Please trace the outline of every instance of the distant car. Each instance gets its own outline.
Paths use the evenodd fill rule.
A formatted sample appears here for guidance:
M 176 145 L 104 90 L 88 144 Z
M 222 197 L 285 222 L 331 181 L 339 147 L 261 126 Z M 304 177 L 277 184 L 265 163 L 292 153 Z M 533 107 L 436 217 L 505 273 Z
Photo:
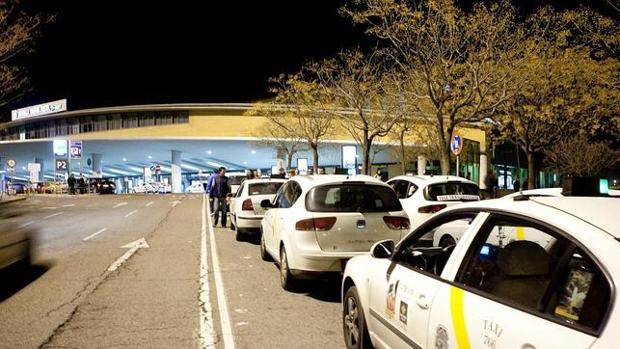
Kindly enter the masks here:
M 100 194 L 115 194 L 116 186 L 114 182 L 110 180 L 105 180 L 100 182 L 98 188 L 97 192 Z
M 281 286 L 288 290 L 294 288 L 297 279 L 340 275 L 348 259 L 368 252 L 373 243 L 385 239 L 397 241 L 410 231 L 409 220 L 394 192 L 388 185 L 370 176 L 318 175 L 316 176 L 295 176 L 281 186 L 273 200 L 263 200 L 260 205 L 267 210 L 261 222 L 262 232 L 260 246 L 263 260 L 273 259 L 279 264 Z
M 346 348 L 380 347 L 385 348 L 615 348 L 620 342 L 620 298 L 616 289 L 620 279 L 620 226 L 616 217 L 620 209 L 620 199 L 607 197 L 532 197 L 516 200 L 497 199 L 468 203 L 442 210 L 399 242 L 383 241 L 373 245 L 370 255 L 355 257 L 347 263 L 342 282 L 343 325 Z M 445 248 L 428 246 L 423 237 L 457 221 L 469 220 L 457 244 Z M 520 228 L 537 232 L 532 236 L 503 234 Z M 537 239 L 542 236 L 550 243 L 542 247 Z
M 171 185 L 163 182 L 156 182 L 152 184 L 155 189 L 156 192 L 159 193 L 171 193 L 172 189 L 171 190 Z
M 9 189 L 7 190 L 13 194 L 23 194 L 25 191 L 25 187 L 26 185 L 22 183 L 13 183 L 9 185 Z
M 205 187 L 203 183 L 198 182 L 189 186 L 185 189 L 185 193 L 195 193 L 193 194 L 200 193 L 205 193 Z
M 131 193 L 156 193 L 157 191 L 156 187 L 149 183 L 143 183 L 138 185 L 131 188 Z
M 241 240 L 244 234 L 254 231 L 260 231 L 261 223 L 265 210 L 261 206 L 262 200 L 272 200 L 279 189 L 286 180 L 282 179 L 247 179 L 241 185 L 237 191 L 230 200 L 231 228 L 235 230 L 237 240 Z
M 468 201 L 476 201 L 480 200 L 480 193 L 478 185 L 471 181 L 461 177 L 451 176 L 416 176 L 407 175 L 395 177 L 391 179 L 387 182 L 394 190 L 409 218 L 413 229 L 422 224 L 434 214 L 439 211 L 453 205 Z M 443 242 L 448 245 L 454 244 L 454 241 Z

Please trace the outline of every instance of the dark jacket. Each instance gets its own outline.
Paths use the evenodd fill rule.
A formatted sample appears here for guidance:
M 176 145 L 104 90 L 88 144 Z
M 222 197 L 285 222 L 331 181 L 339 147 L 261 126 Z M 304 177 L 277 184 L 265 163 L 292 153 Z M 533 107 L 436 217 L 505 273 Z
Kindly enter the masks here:
M 211 190 L 211 196 L 214 197 L 226 197 L 229 192 L 230 194 L 230 187 L 228 183 L 228 177 L 224 176 L 217 175 L 213 180 L 213 182 Z

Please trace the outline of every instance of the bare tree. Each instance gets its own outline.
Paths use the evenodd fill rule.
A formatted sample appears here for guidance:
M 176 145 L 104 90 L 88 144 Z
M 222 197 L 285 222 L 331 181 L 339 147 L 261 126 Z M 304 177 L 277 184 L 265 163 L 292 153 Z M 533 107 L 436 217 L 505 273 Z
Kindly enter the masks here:
M 391 51 L 389 55 L 400 69 L 408 102 L 418 108 L 440 140 L 440 160 L 443 174 L 450 173 L 450 142 L 456 127 L 463 123 L 480 121 L 495 115 L 498 107 L 508 100 L 512 92 L 512 69 L 518 56 L 513 48 L 520 40 L 522 30 L 514 23 L 515 11 L 506 0 L 488 5 L 476 4 L 471 12 L 466 13 L 458 8 L 452 0 L 425 0 L 421 1 L 393 0 L 353 0 L 353 5 L 342 10 L 355 22 L 366 26 L 368 34 L 387 44 Z
M 614 150 L 605 142 L 593 142 L 585 136 L 580 136 L 560 142 L 545 150 L 545 163 L 550 169 L 563 175 L 584 176 L 593 176 L 600 175 L 603 170 L 620 164 L 620 151 Z
M 22 97 L 26 90 L 28 79 L 25 67 L 15 62 L 17 58 L 32 51 L 34 42 L 41 25 L 52 19 L 38 14 L 33 15 L 26 12 L 20 0 L 0 0 L 0 106 L 14 102 Z
M 269 122 L 265 126 L 265 132 L 268 136 L 262 138 L 260 142 L 273 147 L 279 152 L 284 153 L 286 157 L 287 170 L 291 169 L 294 156 L 301 151 L 305 150 L 307 145 L 306 141 L 296 133 L 291 133 L 291 128 L 284 128 L 280 126 L 281 124 Z M 286 122 L 282 124 L 293 124 Z M 286 118 L 285 116 L 280 118 Z

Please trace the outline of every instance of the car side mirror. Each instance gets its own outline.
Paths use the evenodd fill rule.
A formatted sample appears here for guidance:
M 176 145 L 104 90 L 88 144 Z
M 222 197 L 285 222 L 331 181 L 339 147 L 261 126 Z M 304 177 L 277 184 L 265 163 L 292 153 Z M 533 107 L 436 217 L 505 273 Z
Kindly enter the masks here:
M 372 257 L 379 259 L 386 259 L 391 257 L 394 251 L 395 244 L 393 240 L 383 240 L 374 244 L 371 249 L 371 253 Z
M 265 199 L 261 201 L 260 206 L 266 209 L 274 207 L 269 199 Z
M 227 196 L 228 198 L 232 198 L 234 196 L 233 193 L 228 193 Z

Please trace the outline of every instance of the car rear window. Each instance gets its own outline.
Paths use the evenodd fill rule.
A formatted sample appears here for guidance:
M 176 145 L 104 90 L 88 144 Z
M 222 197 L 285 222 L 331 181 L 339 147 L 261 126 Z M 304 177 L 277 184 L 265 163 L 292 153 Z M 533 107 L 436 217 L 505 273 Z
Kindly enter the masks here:
M 476 201 L 480 199 L 479 187 L 475 184 L 460 182 L 447 182 L 443 183 L 439 183 L 430 185 L 426 188 L 424 195 L 426 200 L 433 201 Z
M 247 178 L 244 176 L 231 176 L 229 177 L 228 178 L 228 184 L 231 185 L 239 185 Z
M 250 184 L 248 190 L 249 196 L 256 195 L 266 195 L 275 194 L 282 185 L 282 182 L 268 182 L 264 183 L 260 183 Z
M 320 186 L 311 189 L 306 197 L 306 210 L 316 212 L 380 212 L 401 211 L 402 207 L 394 192 L 390 187 L 368 184 L 353 184 L 346 183 Z

